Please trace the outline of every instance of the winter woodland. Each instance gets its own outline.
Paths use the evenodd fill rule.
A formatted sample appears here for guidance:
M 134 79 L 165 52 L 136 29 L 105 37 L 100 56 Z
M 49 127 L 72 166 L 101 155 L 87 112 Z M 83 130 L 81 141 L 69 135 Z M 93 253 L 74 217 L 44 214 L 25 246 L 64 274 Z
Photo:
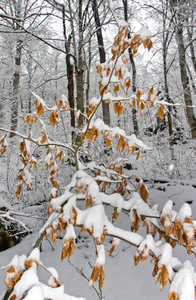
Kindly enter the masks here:
M 196 80 L 196 5 L 194 0 L 155 0 L 151 1 L 101 0 L 0 0 L 0 163 L 0 295 L 2 300 L 39 299 L 64 300 L 83 299 L 149 299 L 194 300 L 196 293 L 196 274 L 194 269 L 196 250 L 195 232 L 196 228 L 196 157 Z

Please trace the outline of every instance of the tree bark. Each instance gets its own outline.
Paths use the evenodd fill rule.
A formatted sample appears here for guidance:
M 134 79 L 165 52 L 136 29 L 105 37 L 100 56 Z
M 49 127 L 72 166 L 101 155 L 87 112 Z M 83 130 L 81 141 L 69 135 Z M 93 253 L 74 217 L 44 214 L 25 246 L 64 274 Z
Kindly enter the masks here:
M 82 52 L 83 42 L 83 29 L 82 10 L 82 0 L 79 0 L 78 3 L 78 20 L 79 24 L 78 29 L 79 34 L 78 49 L 77 58 L 78 56 L 76 67 L 76 77 L 77 95 L 76 99 L 77 103 L 77 110 L 80 110 L 83 114 L 84 112 L 84 65 Z M 82 115 L 80 115 L 78 121 L 79 128 L 80 127 L 82 127 L 84 122 L 84 119 Z
M 17 38 L 16 43 L 15 63 L 15 70 L 13 76 L 13 83 L 12 81 L 13 90 L 11 104 L 11 131 L 13 131 L 17 130 L 18 120 L 18 114 L 19 94 L 20 74 L 21 59 L 22 51 L 22 40 L 19 38 Z M 13 4 L 16 6 L 14 8 L 17 19 L 21 17 L 21 0 L 19 0 Z M 17 31 L 20 27 L 18 23 L 14 29 Z M 14 135 L 14 133 L 10 133 L 10 137 L 11 139 Z
M 185 110 L 186 108 L 186 114 L 188 122 L 190 127 L 191 133 L 192 138 L 196 139 L 196 120 L 193 107 L 190 107 L 193 105 L 192 100 L 191 90 L 190 87 L 189 78 L 187 73 L 186 62 L 186 50 L 184 45 L 183 34 L 183 27 L 181 23 L 176 29 L 176 35 L 178 44 L 178 48 L 179 62 L 181 78 L 183 90 L 184 100 L 186 105 Z
M 133 93 L 136 93 L 136 75 L 137 77 L 135 62 L 134 60 L 132 51 L 130 47 L 129 46 L 128 52 L 132 70 L 132 87 Z M 132 108 L 132 116 L 133 124 L 134 134 L 136 134 L 137 135 L 139 130 L 138 126 L 137 115 L 137 110 L 134 108 Z M 127 0 L 122 0 L 124 8 L 124 18 L 127 23 L 128 20 L 128 5 Z M 128 34 L 128 38 L 130 39 L 131 38 L 130 31 Z
M 106 56 L 104 46 L 103 38 L 102 33 L 101 26 L 98 9 L 97 2 L 97 0 L 91 0 L 92 2 L 92 9 L 93 11 L 96 28 L 96 31 L 98 46 L 100 61 L 100 63 L 104 63 L 106 60 Z M 110 125 L 110 115 L 109 104 L 103 101 L 102 103 L 103 119 L 104 123 L 108 125 Z
M 72 38 L 71 33 L 67 39 L 65 17 L 65 7 L 62 3 L 61 5 L 59 4 L 61 6 L 62 10 L 63 30 L 64 37 L 65 41 L 66 59 L 67 74 L 68 86 L 67 84 L 68 92 L 68 100 L 70 108 L 71 127 L 72 137 L 72 144 L 74 145 L 76 142 L 75 122 L 75 111 L 74 113 L 75 107 L 74 88 L 74 67 L 72 63 L 71 62 L 71 56 L 70 52 L 71 38 Z

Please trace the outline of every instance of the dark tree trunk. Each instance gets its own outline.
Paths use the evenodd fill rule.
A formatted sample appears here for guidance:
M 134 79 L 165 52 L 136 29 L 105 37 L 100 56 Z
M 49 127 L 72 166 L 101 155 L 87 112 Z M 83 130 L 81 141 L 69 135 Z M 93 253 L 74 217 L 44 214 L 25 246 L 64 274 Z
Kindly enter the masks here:
M 69 105 L 71 109 L 70 114 L 71 118 L 71 122 L 72 140 L 72 144 L 75 144 L 76 137 L 75 128 L 75 114 L 74 110 L 75 106 L 74 95 L 74 68 L 70 61 L 70 55 L 68 54 L 67 53 L 66 58 L 67 73 L 68 85 L 67 84 L 68 92 L 68 99 Z
M 190 107 L 193 105 L 192 100 L 191 90 L 190 87 L 189 78 L 187 73 L 186 62 L 185 49 L 183 37 L 183 27 L 181 23 L 176 29 L 176 34 L 178 45 L 179 62 L 181 78 L 183 90 L 184 98 L 186 106 L 185 108 L 186 110 L 187 119 L 190 127 L 192 138 L 196 139 L 196 120 L 193 107 Z
M 79 0 L 78 2 L 79 7 L 78 8 L 78 15 L 79 25 L 78 29 L 79 33 L 78 54 L 78 60 L 76 66 L 76 76 L 77 94 L 77 98 L 76 96 L 77 104 L 77 109 L 84 113 L 84 66 L 82 54 L 83 40 L 83 29 L 82 10 L 82 0 Z M 78 123 L 79 127 L 82 127 L 84 122 L 84 119 L 82 115 L 79 116 Z
M 71 62 L 71 57 L 70 50 L 71 40 L 72 36 L 70 34 L 68 38 L 67 37 L 66 31 L 65 16 L 65 7 L 63 4 L 59 4 L 62 10 L 63 28 L 63 32 L 65 41 L 66 59 L 67 74 L 68 86 L 67 84 L 68 92 L 68 100 L 70 108 L 71 127 L 72 137 L 72 144 L 74 145 L 76 141 L 75 122 L 75 111 L 74 113 L 75 107 L 74 88 L 74 68 L 72 63 Z
M 106 56 L 104 46 L 103 38 L 102 33 L 101 26 L 97 4 L 97 0 L 91 0 L 92 2 L 92 6 L 96 28 L 96 32 L 98 44 L 99 55 L 100 59 L 100 63 L 104 63 L 106 60 Z M 103 101 L 102 103 L 103 119 L 104 123 L 108 125 L 110 125 L 110 115 L 109 104 Z
M 129 57 L 131 65 L 132 71 L 132 87 L 133 93 L 136 93 L 136 74 L 137 76 L 135 62 L 133 56 L 131 48 L 129 47 L 128 51 L 129 53 Z M 134 108 L 132 108 L 132 116 L 134 132 L 137 136 L 139 130 L 138 126 L 137 115 L 137 110 Z M 124 18 L 127 23 L 128 20 L 128 5 L 127 0 L 122 0 L 124 8 Z M 131 38 L 130 31 L 128 34 L 128 38 L 130 39 Z

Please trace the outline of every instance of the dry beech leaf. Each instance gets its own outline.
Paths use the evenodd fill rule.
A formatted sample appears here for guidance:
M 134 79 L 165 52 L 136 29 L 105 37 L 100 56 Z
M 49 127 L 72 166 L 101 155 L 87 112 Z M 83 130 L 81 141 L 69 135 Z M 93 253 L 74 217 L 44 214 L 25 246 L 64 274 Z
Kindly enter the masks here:
M 164 107 L 160 106 L 157 113 L 158 113 L 158 115 L 163 121 L 165 113 L 163 108 Z
M 103 286 L 104 278 L 105 280 L 105 275 L 103 270 L 103 266 L 98 264 L 94 264 L 96 265 L 94 266 L 90 281 L 89 285 L 90 287 L 91 288 L 94 283 L 98 280 L 99 280 L 99 290 L 101 290 Z
M 132 233 L 133 231 L 137 232 L 139 229 L 141 224 L 141 220 L 139 214 L 138 216 L 137 211 L 138 210 L 134 209 L 132 211 L 132 218 L 131 229 Z
M 7 134 L 5 134 L 3 138 L 2 136 L 2 139 L 0 141 L 0 155 L 2 155 L 7 151 L 8 147 L 6 139 Z
M 146 187 L 143 183 L 140 188 L 140 195 L 141 197 L 144 201 L 145 202 L 147 203 L 148 196 L 148 192 Z
M 102 67 L 103 66 L 99 65 L 97 67 L 96 65 L 97 71 L 97 73 L 101 75 Z
M 148 49 L 149 52 L 151 48 L 152 48 L 153 44 L 150 38 L 146 38 L 148 39 L 143 40 L 143 43 L 144 47 Z
M 111 146 L 112 140 L 110 137 L 110 134 L 106 134 L 105 140 L 106 144 L 108 147 L 109 148 Z
M 140 101 L 141 95 L 144 93 L 140 90 L 138 90 L 136 96 L 139 103 Z
M 121 115 L 124 109 L 124 107 L 121 101 L 117 101 L 119 102 L 114 103 L 114 105 L 113 105 L 115 113 L 117 113 L 119 117 Z
M 177 294 L 176 293 L 172 291 L 173 292 L 170 292 L 168 296 L 168 300 L 178 300 L 179 299 Z
M 117 85 L 114 87 L 114 91 L 115 93 L 119 91 L 119 85 Z
M 167 214 L 163 216 L 162 216 L 160 220 L 161 225 L 164 227 L 166 234 L 170 235 L 170 234 L 172 230 L 172 215 L 168 214 Z
M 121 149 L 122 148 L 121 152 L 122 151 L 123 152 L 126 146 L 126 142 L 124 138 L 125 137 L 120 136 L 118 143 L 117 150 Z
M 166 266 L 164 265 L 163 264 L 160 268 L 158 265 L 158 273 L 156 283 L 159 282 L 160 282 L 161 286 L 161 290 L 163 290 L 167 283 L 169 279 L 169 274 Z
M 37 100 L 36 99 L 35 105 L 36 103 L 37 113 L 40 117 L 43 113 L 44 111 L 44 108 L 42 104 Z
M 32 259 L 27 259 L 25 262 L 25 267 L 27 271 L 30 267 L 31 267 L 33 263 L 36 263 L 37 269 L 38 267 L 38 262 L 36 260 Z
M 68 260 L 74 252 L 75 251 L 75 247 L 74 238 L 72 238 L 66 239 L 66 237 L 63 241 L 63 246 L 61 258 L 61 261 L 67 257 L 68 255 Z
M 45 144 L 47 141 L 47 137 L 45 133 L 44 135 L 41 141 L 40 140 L 41 144 Z
M 113 213 L 112 214 L 112 223 L 114 223 L 116 221 L 119 214 L 119 211 L 118 213 L 117 208 L 115 208 Z
M 78 120 L 80 116 L 81 112 L 79 109 L 76 113 L 76 119 Z
M 50 120 L 50 124 L 54 127 L 56 124 L 56 119 L 54 115 L 54 113 L 55 112 L 51 113 Z
M 141 151 L 139 150 L 137 154 L 136 161 L 139 159 Z
M 21 272 L 20 270 L 16 273 L 14 266 L 10 266 L 7 271 L 5 276 L 4 283 L 7 285 L 9 292 L 11 291 L 16 283 L 20 278 L 22 273 Z

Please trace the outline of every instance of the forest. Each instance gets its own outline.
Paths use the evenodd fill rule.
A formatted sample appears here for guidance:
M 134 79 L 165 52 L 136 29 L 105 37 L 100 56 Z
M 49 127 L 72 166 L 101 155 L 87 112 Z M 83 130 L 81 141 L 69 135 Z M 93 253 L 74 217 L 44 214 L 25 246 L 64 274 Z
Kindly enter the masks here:
M 0 247 L 0 300 L 63 300 L 103 300 L 146 300 L 151 299 L 196 300 L 196 274 L 194 269 L 196 250 L 196 79 L 196 4 L 193 0 L 0 0 Z

